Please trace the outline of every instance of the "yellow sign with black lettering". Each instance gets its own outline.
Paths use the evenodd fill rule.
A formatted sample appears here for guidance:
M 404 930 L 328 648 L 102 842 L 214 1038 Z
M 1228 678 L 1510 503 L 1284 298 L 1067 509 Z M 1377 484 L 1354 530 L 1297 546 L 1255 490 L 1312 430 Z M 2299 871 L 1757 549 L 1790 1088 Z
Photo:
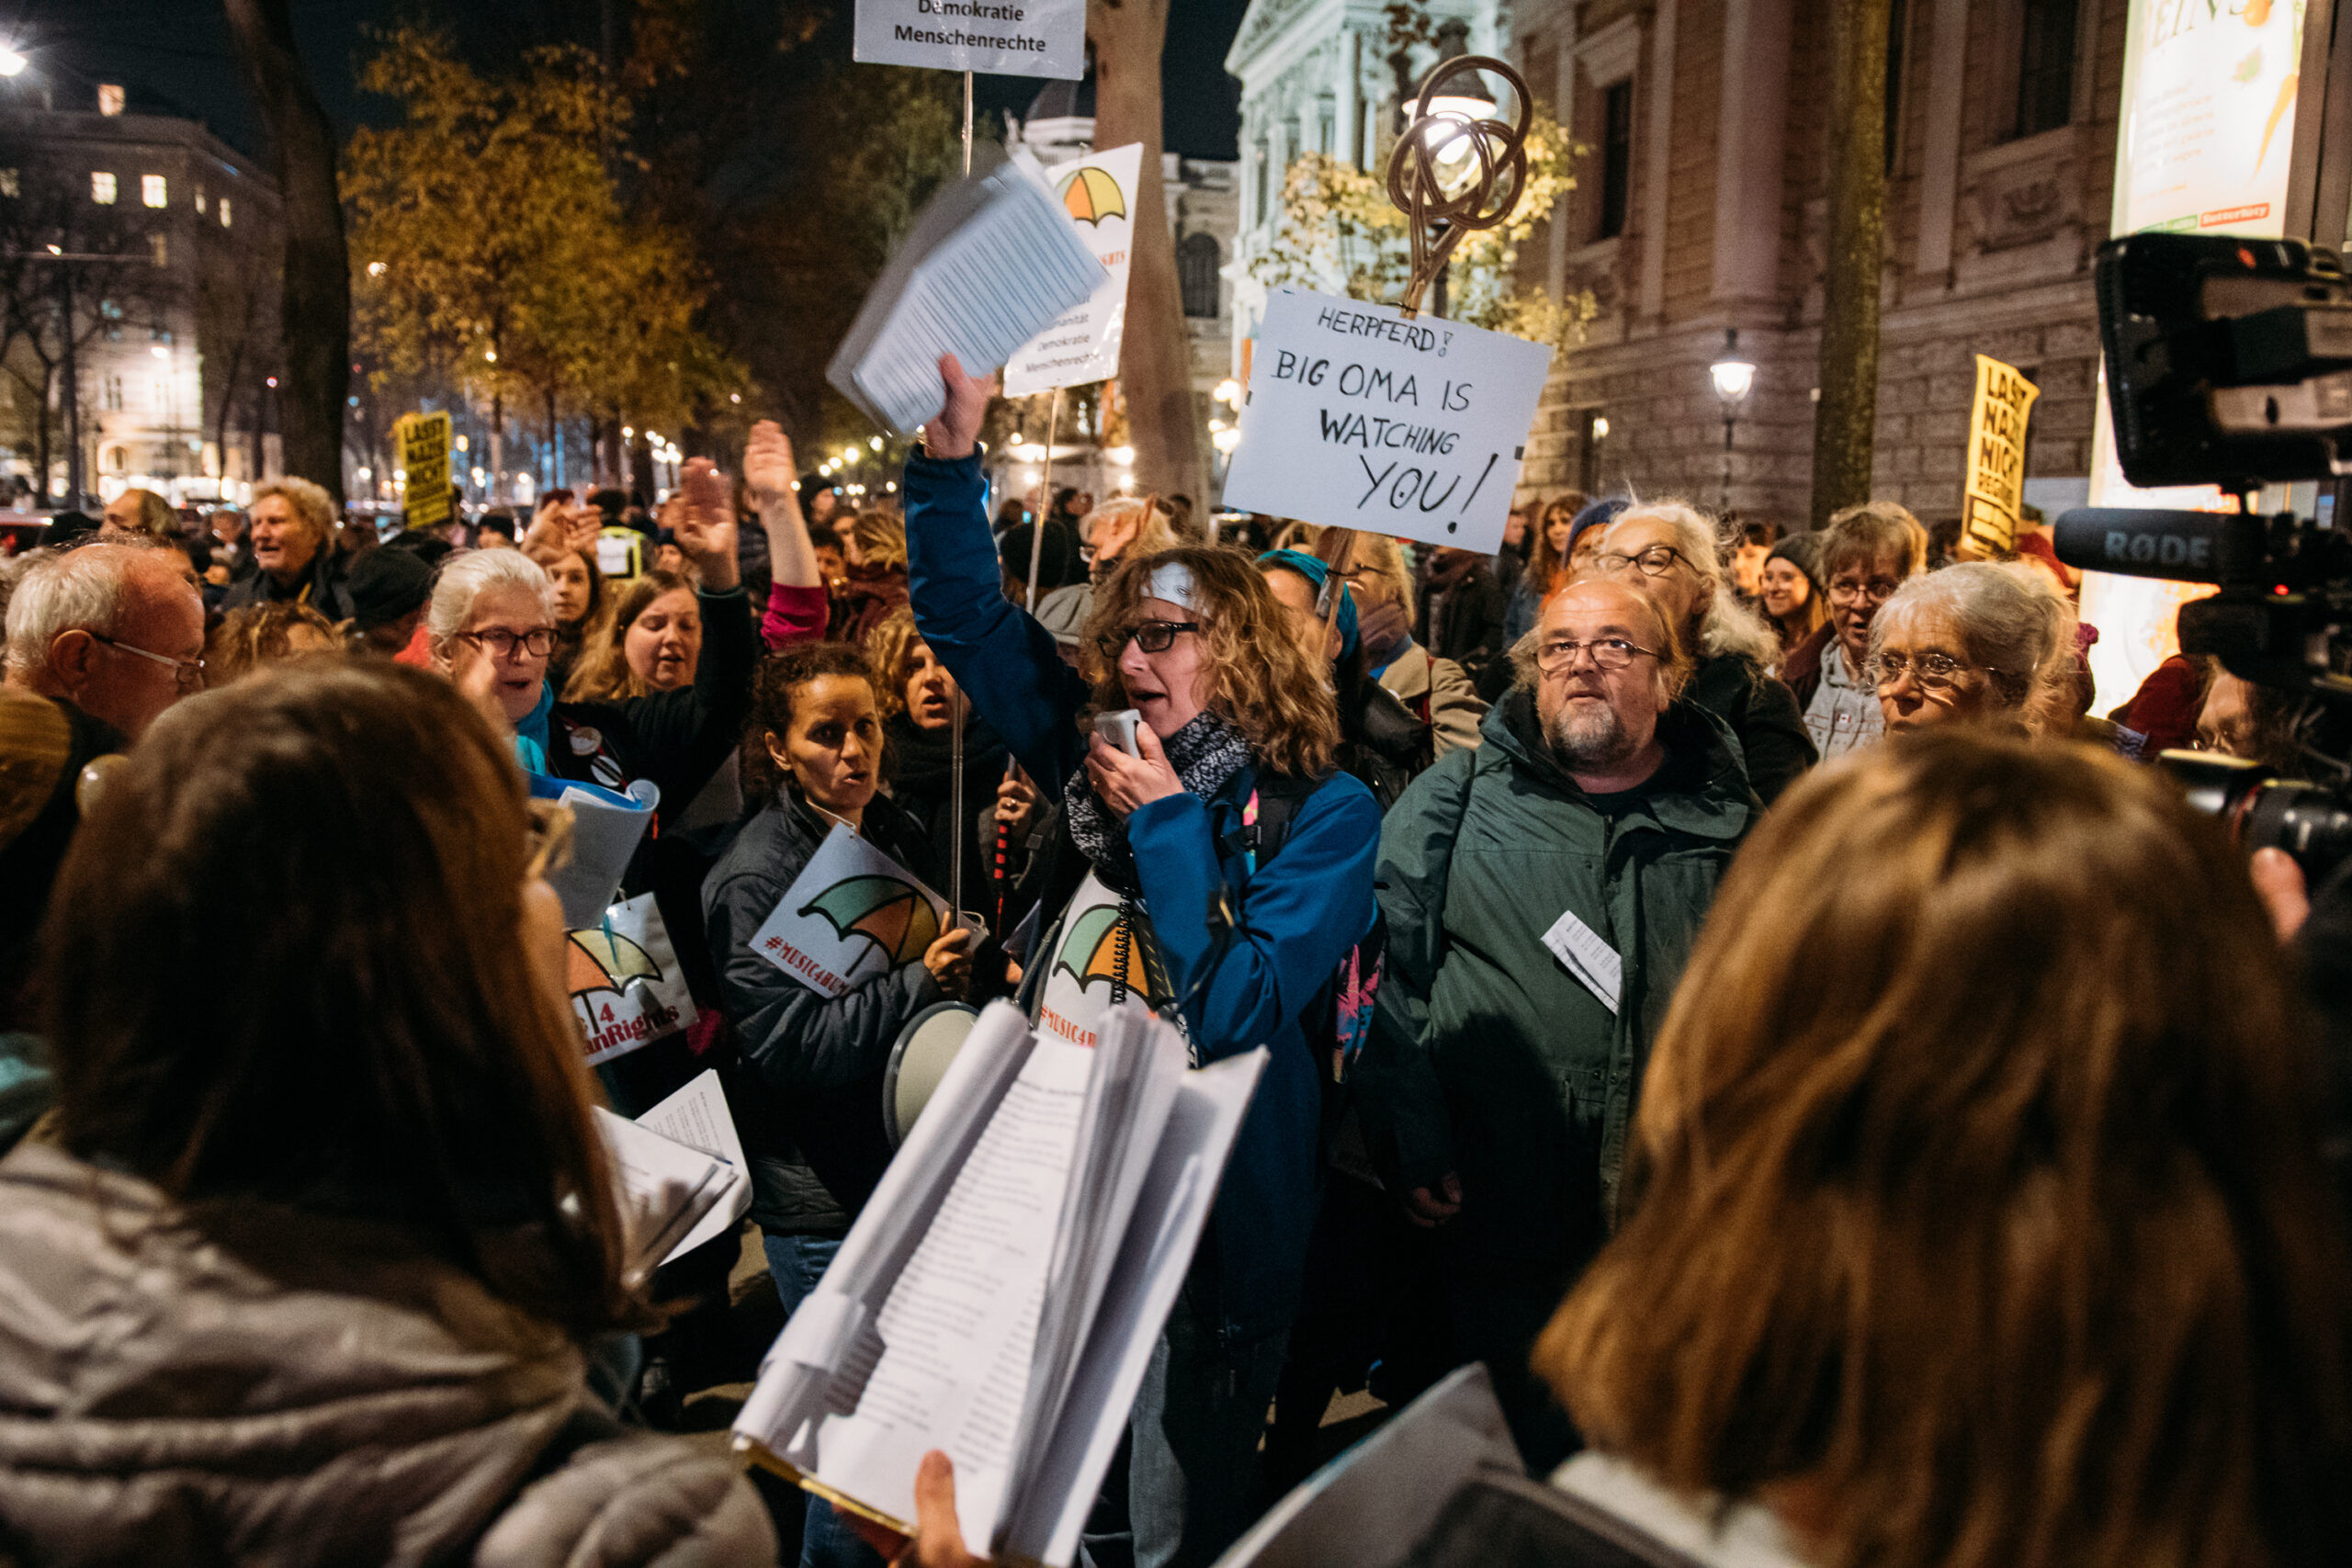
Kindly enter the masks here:
M 452 430 L 451 415 L 447 412 L 404 414 L 395 424 L 395 435 L 405 477 L 402 507 L 404 526 L 413 529 L 444 525 L 451 520 L 453 509 L 449 473 Z
M 2028 418 L 2040 390 L 2013 367 L 1981 354 L 1975 356 L 1977 377 L 1969 428 L 1961 555 L 1973 558 L 1996 558 L 2013 551 L 2022 502 Z

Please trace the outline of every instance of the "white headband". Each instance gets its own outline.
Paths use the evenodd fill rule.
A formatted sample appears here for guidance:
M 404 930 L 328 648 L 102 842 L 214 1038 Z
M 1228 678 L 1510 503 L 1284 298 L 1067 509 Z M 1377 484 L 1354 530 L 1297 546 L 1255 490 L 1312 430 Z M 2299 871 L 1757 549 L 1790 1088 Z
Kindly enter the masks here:
M 1178 604 L 1190 611 L 1197 612 L 1200 607 L 1194 579 L 1187 567 L 1178 562 L 1166 562 L 1153 569 L 1148 580 L 1146 596 Z

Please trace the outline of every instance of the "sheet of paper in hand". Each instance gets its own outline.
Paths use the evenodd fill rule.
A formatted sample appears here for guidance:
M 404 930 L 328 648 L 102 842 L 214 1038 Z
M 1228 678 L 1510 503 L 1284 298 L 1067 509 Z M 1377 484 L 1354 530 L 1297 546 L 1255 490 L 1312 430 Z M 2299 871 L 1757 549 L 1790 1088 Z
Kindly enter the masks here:
M 1085 0 L 856 0 L 854 59 L 860 62 L 996 74 L 1076 80 L 1084 74 Z
M 1406 321 L 1396 308 L 1282 288 L 1271 293 L 1251 359 L 1250 383 L 1224 495 L 1228 508 L 1385 534 L 1487 554 L 1498 549 L 1553 351 L 1527 340 L 1427 317 Z
M 837 824 L 751 941 L 757 955 L 828 998 L 840 997 L 872 976 L 920 958 L 946 929 L 947 903 L 880 851 L 845 827 Z
M 593 1066 L 633 1052 L 659 1038 L 693 1026 L 699 1015 L 651 892 L 611 907 L 598 925 L 571 931 L 566 947 L 569 991 L 586 1034 L 587 1062 Z
M 945 398 L 937 362 L 951 352 L 973 376 L 1001 365 L 1026 341 L 1092 296 L 1103 282 L 1103 270 L 1045 183 L 1034 159 L 1007 162 L 989 174 L 950 184 L 931 198 L 864 302 L 827 369 L 828 382 L 884 428 L 908 434 L 940 412 Z
M 1016 351 L 1004 367 L 1003 394 L 1012 398 L 1116 377 L 1124 328 L 1135 199 L 1139 177 L 1142 144 L 1132 143 L 1046 169 L 1046 178 L 1082 238 L 1109 275 L 1086 303 L 1063 315 Z

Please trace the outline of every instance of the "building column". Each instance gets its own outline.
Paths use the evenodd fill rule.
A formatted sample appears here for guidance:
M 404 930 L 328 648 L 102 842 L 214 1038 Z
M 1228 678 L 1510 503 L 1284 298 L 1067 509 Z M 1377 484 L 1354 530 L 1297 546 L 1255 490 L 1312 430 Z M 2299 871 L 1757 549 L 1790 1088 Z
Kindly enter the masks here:
M 1927 80 L 1928 88 L 1922 162 L 1919 229 L 1914 261 L 1915 272 L 1932 276 L 1946 276 L 1951 268 L 1964 93 L 1969 0 L 1937 0 Z
M 1641 315 L 1654 319 L 1663 314 L 1673 107 L 1677 0 L 1658 0 L 1651 27 L 1647 94 L 1647 137 L 1643 209 L 1643 239 L 1638 309 Z
M 1723 301 L 1767 300 L 1777 293 L 1784 177 L 1782 167 L 1793 0 L 1729 0 L 1725 13 L 1716 177 L 1712 296 Z
M 1556 118 L 1565 134 L 1573 140 L 1576 122 L 1575 89 L 1577 69 L 1576 48 L 1577 34 L 1577 14 L 1573 6 L 1565 7 L 1556 41 L 1555 103 Z M 1564 200 L 1556 204 L 1552 217 L 1547 273 L 1550 291 L 1555 303 L 1566 298 L 1570 202 Z
M 1335 152 L 1343 162 L 1356 165 L 1361 153 L 1361 117 L 1363 110 L 1361 71 L 1362 34 L 1350 27 L 1343 33 L 1339 55 L 1338 120 Z

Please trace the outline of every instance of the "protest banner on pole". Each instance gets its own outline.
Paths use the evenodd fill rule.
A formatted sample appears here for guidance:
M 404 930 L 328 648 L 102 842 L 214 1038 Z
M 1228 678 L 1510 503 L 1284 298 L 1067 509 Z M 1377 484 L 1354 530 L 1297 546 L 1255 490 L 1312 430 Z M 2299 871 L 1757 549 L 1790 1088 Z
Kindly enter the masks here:
M 1085 73 L 1085 0 L 856 0 L 854 58 L 857 62 L 967 72 L 1077 80 Z
M 447 524 L 453 513 L 449 475 L 452 416 L 447 412 L 405 414 L 396 422 L 395 435 L 405 477 L 402 507 L 404 527 L 413 529 Z
M 1016 351 L 1004 367 L 1003 394 L 1014 397 L 1107 379 L 1117 375 L 1125 320 L 1135 199 L 1139 182 L 1142 145 L 1132 143 L 1046 169 L 1046 176 L 1080 237 L 1102 265 L 1108 276 L 1084 304 L 1063 315 Z
M 1397 308 L 1283 288 L 1271 294 L 1252 355 L 1253 371 L 1224 493 L 1227 507 L 1488 553 L 1498 548 L 1553 351 L 1546 345 L 1439 319 L 1409 319 Z
M 1971 558 L 1992 558 L 2013 550 L 2023 496 L 2026 434 L 2030 409 L 2040 391 L 2015 368 L 1981 354 L 1975 355 L 1976 383 L 1970 420 L 1961 554 Z

